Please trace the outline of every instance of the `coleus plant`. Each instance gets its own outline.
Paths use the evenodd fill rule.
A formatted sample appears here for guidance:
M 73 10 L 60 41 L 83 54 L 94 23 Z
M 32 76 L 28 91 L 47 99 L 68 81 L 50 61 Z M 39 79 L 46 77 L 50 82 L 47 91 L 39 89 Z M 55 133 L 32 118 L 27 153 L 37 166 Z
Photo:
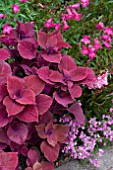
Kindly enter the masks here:
M 17 28 L 10 31 L 10 34 L 3 34 L 0 38 L 1 45 L 0 52 L 0 111 L 0 149 L 3 150 L 9 148 L 13 152 L 8 152 L 7 156 L 14 156 L 17 163 L 17 153 L 27 157 L 26 164 L 26 170 L 53 170 L 54 168 L 53 162 L 58 158 L 61 146 L 68 140 L 68 135 L 69 129 L 67 125 L 52 121 L 56 115 L 57 121 L 62 113 L 68 112 L 73 115 L 76 121 L 82 124 L 85 124 L 85 117 L 82 109 L 77 100 L 82 94 L 82 85 L 85 86 L 95 81 L 96 77 L 92 69 L 87 67 L 77 66 L 73 58 L 67 55 L 62 53 L 62 48 L 72 48 L 68 43 L 64 42 L 62 35 L 60 31 L 46 32 L 42 30 L 38 32 L 37 37 L 34 31 L 34 23 L 22 23 L 17 20 Z M 12 170 L 15 170 L 18 165 L 12 162 L 13 167 Z M 45 161 L 41 159 L 42 152 L 47 160 Z M 5 160 L 4 166 L 7 167 L 7 163 Z M 1 160 L 4 159 L 2 155 Z

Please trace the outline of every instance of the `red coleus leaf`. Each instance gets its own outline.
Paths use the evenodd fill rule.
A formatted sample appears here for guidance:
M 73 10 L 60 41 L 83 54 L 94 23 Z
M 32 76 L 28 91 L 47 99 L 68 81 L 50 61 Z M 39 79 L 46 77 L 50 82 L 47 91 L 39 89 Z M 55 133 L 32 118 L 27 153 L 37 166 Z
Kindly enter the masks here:
M 44 49 L 46 49 L 46 45 L 47 37 L 48 37 L 47 33 L 43 32 L 38 32 L 38 44 Z
M 28 89 L 26 89 L 21 91 L 20 90 L 19 96 L 20 97 L 16 99 L 16 103 L 17 102 L 20 104 L 26 105 L 29 104 L 36 104 L 35 101 L 35 94 L 32 90 Z
M 27 158 L 28 156 L 27 165 L 29 166 L 33 166 L 36 161 L 40 161 L 40 154 L 39 150 L 35 147 L 34 147 L 30 148 L 30 150 L 28 151 Z
M 40 78 L 37 77 L 39 76 L 33 75 L 29 75 L 31 76 L 27 76 L 24 78 L 25 82 L 26 88 L 31 89 L 35 94 L 36 95 L 40 94 L 44 88 L 45 84 Z
M 52 121 L 52 113 L 49 111 L 47 111 L 47 112 L 40 116 L 40 121 L 38 122 L 46 124 L 51 121 Z
M 56 91 L 55 93 L 54 91 L 53 96 L 57 102 L 65 107 L 69 106 L 67 105 L 73 103 L 73 100 L 70 95 L 65 93 L 65 92 L 61 94 L 58 94 Z
M 47 135 L 45 133 L 45 124 L 41 123 L 39 125 L 35 126 L 37 132 L 39 137 L 43 139 L 46 139 Z
M 54 170 L 54 164 L 49 162 L 44 161 L 43 160 L 40 164 L 37 160 L 33 166 L 33 169 L 31 170 Z
M 10 56 L 9 52 L 2 48 L 0 48 L 0 60 L 4 60 L 8 59 L 9 55 Z
M 56 35 L 51 35 L 53 36 L 49 36 L 46 42 L 46 48 L 48 49 L 52 49 L 57 50 L 57 39 Z
M 0 103 L 2 101 L 7 94 L 8 93 L 7 90 L 7 86 L 4 84 L 0 84 Z
M 51 146 L 55 147 L 56 143 L 57 145 L 58 138 L 57 140 L 57 135 L 55 133 L 52 121 L 50 121 L 47 125 L 46 127 L 45 125 L 45 133 L 47 136 L 47 141 Z
M 93 83 L 96 79 L 96 77 L 94 71 L 90 68 L 87 67 L 87 77 L 81 82 L 79 83 L 84 84 Z
M 73 86 L 69 88 L 69 91 L 71 95 L 72 99 L 77 98 L 79 98 L 82 94 L 82 88 L 78 85 L 74 84 L 76 85 L 73 85 Z
M 20 145 L 24 144 L 24 143 L 27 138 L 28 133 L 28 129 L 26 125 L 24 123 L 18 122 L 14 122 L 8 127 L 7 134 L 10 140 Z
M 76 121 L 80 123 L 81 124 L 85 124 L 85 117 L 83 113 L 83 111 L 79 104 L 77 103 L 75 103 L 71 105 L 70 108 L 66 109 L 75 116 Z
M 14 76 L 10 76 L 9 78 L 8 76 L 7 85 L 7 89 L 11 98 L 14 99 L 18 98 L 18 97 L 20 90 L 24 89 L 25 85 L 23 84 L 25 83 L 23 78 L 21 78 Z
M 63 80 L 63 76 L 60 72 L 56 71 L 52 71 L 50 75 L 49 74 L 49 79 L 54 82 L 62 82 Z
M 2 84 L 6 83 L 7 79 L 7 77 L 12 75 L 12 73 L 10 65 L 4 61 L 0 61 L 0 84 Z
M 0 143 L 4 143 L 8 145 L 10 144 L 10 141 L 4 129 L 2 128 L 0 128 Z
M 53 162 L 58 158 L 60 148 L 58 144 L 57 143 L 55 147 L 53 147 L 50 145 L 45 141 L 43 141 L 40 146 L 42 153 L 44 153 L 44 155 L 48 161 Z
M 37 50 L 36 49 L 36 45 L 33 43 L 29 41 L 25 40 L 24 40 L 20 42 L 19 43 L 17 47 L 20 54 L 24 59 L 26 59 L 30 60 L 35 58 L 36 56 Z
M 35 106 L 31 105 L 27 105 L 23 111 L 19 114 L 17 116 L 18 119 L 24 122 L 29 123 L 34 122 L 38 122 L 39 121 L 39 117 L 37 108 Z
M 64 54 L 62 57 L 60 64 L 58 66 L 61 71 L 64 69 L 69 71 L 70 70 L 75 69 L 77 67 L 75 62 L 73 58 L 69 56 Z
M 78 66 L 78 67 L 72 70 L 70 70 L 70 74 L 72 82 L 73 81 L 80 81 L 86 78 L 88 73 L 87 72 L 87 68 L 80 66 Z
M 54 125 L 55 133 L 57 136 L 57 140 L 60 142 L 64 141 L 67 136 L 69 131 L 69 127 L 67 125 L 55 124 Z
M 0 151 L 0 169 L 3 170 L 15 170 L 17 168 L 18 162 L 18 158 L 17 154 L 19 153 L 15 152 L 6 152 Z
M 24 24 L 19 21 L 17 21 L 18 26 L 17 27 L 17 31 L 20 35 L 21 39 L 26 38 L 31 38 L 35 36 L 34 28 L 34 24 L 30 22 L 28 23 L 24 23 Z
M 0 104 L 0 128 L 6 126 L 7 125 L 9 121 L 8 120 L 7 114 L 5 106 L 1 103 Z
M 44 53 L 41 53 L 41 55 L 46 61 L 56 63 L 60 63 L 61 57 L 62 57 L 60 53 L 57 53 L 55 52 L 51 54 L 52 53 L 48 54 L 46 52 L 42 52 Z
M 50 96 L 43 94 L 39 94 L 41 95 L 36 96 L 36 106 L 39 112 L 39 115 L 41 115 L 45 113 L 50 107 L 52 104 L 53 100 Z
M 48 68 L 50 67 L 45 66 L 43 67 L 41 67 L 41 68 L 37 70 L 37 73 L 40 79 L 41 79 L 47 83 L 50 84 L 55 84 L 49 80 L 49 76 L 51 73 L 52 71 Z
M 8 96 L 7 95 L 3 101 L 3 105 L 7 106 L 6 107 L 6 110 L 8 114 L 8 116 L 10 116 L 15 115 L 19 113 L 23 110 L 25 106 L 23 106 L 15 102 Z

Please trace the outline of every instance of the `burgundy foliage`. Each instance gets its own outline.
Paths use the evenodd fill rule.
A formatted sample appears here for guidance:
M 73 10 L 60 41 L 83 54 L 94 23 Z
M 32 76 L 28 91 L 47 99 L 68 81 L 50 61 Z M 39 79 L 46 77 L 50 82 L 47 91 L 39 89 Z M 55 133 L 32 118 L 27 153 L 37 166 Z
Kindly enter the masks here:
M 62 53 L 62 49 L 71 47 L 68 43 L 64 42 L 62 35 L 58 30 L 51 33 L 42 31 L 38 32 L 37 37 L 35 35 L 33 23 L 22 23 L 17 20 L 17 28 L 12 30 L 9 35 L 4 36 L 0 39 L 1 45 L 2 43 L 6 46 L 4 49 L 0 47 L 0 151 L 0 168 L 4 165 L 4 169 L 15 170 L 18 168 L 18 160 L 17 153 L 27 157 L 26 162 L 26 170 L 53 170 L 54 166 L 53 162 L 58 158 L 61 144 L 65 142 L 68 136 L 69 128 L 64 124 L 59 124 L 59 116 L 68 112 L 74 117 L 77 122 L 84 124 L 85 122 L 85 117 L 81 107 L 76 100 L 82 96 L 82 87 L 87 85 L 95 80 L 95 75 L 92 69 L 87 67 L 77 66 L 73 58 L 67 55 Z M 41 158 L 40 151 L 43 153 L 47 161 L 45 161 Z M 7 151 L 10 147 L 10 152 L 5 153 L 3 150 Z M 57 117 L 56 123 L 52 120 Z M 42 49 L 39 52 L 38 49 Z

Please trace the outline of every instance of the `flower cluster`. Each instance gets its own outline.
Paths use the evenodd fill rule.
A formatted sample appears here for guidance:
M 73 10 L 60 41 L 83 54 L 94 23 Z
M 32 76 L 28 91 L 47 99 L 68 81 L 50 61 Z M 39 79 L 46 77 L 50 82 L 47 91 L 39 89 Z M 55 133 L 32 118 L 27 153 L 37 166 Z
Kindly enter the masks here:
M 75 159 L 87 159 L 92 164 L 96 167 L 99 167 L 100 165 L 98 159 L 98 157 L 102 156 L 104 152 L 104 150 L 102 149 L 98 149 L 97 156 L 97 158 L 95 158 L 94 153 L 95 149 L 99 143 L 103 144 L 105 147 L 108 141 L 113 142 L 113 130 L 111 126 L 113 123 L 113 112 L 109 115 L 103 115 L 101 121 L 96 119 L 96 117 L 92 118 L 88 121 L 88 126 L 81 125 L 79 124 L 69 116 L 64 115 L 59 121 L 63 123 L 69 124 L 68 125 L 70 129 L 69 133 L 68 138 L 67 146 L 64 146 L 64 148 L 62 150 L 63 153 L 67 153 L 68 154 Z
M 96 57 L 96 52 L 104 47 L 104 46 L 109 50 L 111 49 L 112 45 L 111 46 L 113 35 L 113 27 L 105 27 L 103 23 L 102 22 L 98 22 L 100 23 L 96 25 L 96 28 L 99 30 L 101 30 L 101 36 L 98 38 L 94 38 L 93 43 L 93 45 L 90 39 L 90 36 L 88 35 L 86 35 L 80 40 L 79 47 L 81 43 L 82 46 L 81 52 L 84 56 L 87 55 L 88 55 L 89 59 L 92 60 Z
M 63 31 L 69 29 L 70 27 L 67 23 L 68 20 L 70 20 L 74 19 L 76 21 L 80 21 L 80 20 L 83 15 L 78 13 L 77 11 L 80 7 L 81 4 L 82 4 L 82 8 L 86 8 L 89 4 L 89 0 L 81 0 L 81 3 L 80 5 L 80 3 L 78 3 L 68 6 L 65 8 L 67 13 L 62 13 L 62 17 L 61 15 L 62 21 L 62 25 L 63 25 L 62 29 Z M 52 27 L 56 28 L 55 29 L 55 30 L 59 30 L 61 26 L 61 24 L 59 23 L 55 24 L 57 23 L 53 23 L 52 18 L 47 19 L 49 20 L 43 25 L 47 28 L 50 29 Z

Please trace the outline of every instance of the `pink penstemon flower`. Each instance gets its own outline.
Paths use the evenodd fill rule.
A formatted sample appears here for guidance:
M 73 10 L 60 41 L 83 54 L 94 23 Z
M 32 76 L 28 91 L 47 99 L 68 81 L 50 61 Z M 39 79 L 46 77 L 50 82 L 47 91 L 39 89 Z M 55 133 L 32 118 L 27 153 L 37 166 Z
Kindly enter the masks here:
M 67 23 L 64 17 L 62 17 L 63 26 L 62 30 L 66 30 L 70 28 L 70 27 Z
M 20 6 L 16 4 L 13 4 L 12 7 L 14 13 L 18 13 L 20 10 Z
M 3 27 L 3 34 L 10 34 L 10 32 L 13 28 L 7 24 L 6 23 Z
M 52 20 L 54 19 L 51 18 L 49 19 L 48 20 L 44 25 L 46 28 L 50 28 L 54 26 L 53 25 Z
M 102 46 L 97 38 L 95 38 L 94 41 L 94 45 L 93 46 L 95 50 L 103 49 L 102 48 Z
M 113 28 L 112 27 L 108 27 L 104 29 L 104 34 L 113 36 Z
M 70 5 L 69 7 L 74 9 L 78 9 L 80 7 L 80 3 L 75 3 L 77 4 Z

